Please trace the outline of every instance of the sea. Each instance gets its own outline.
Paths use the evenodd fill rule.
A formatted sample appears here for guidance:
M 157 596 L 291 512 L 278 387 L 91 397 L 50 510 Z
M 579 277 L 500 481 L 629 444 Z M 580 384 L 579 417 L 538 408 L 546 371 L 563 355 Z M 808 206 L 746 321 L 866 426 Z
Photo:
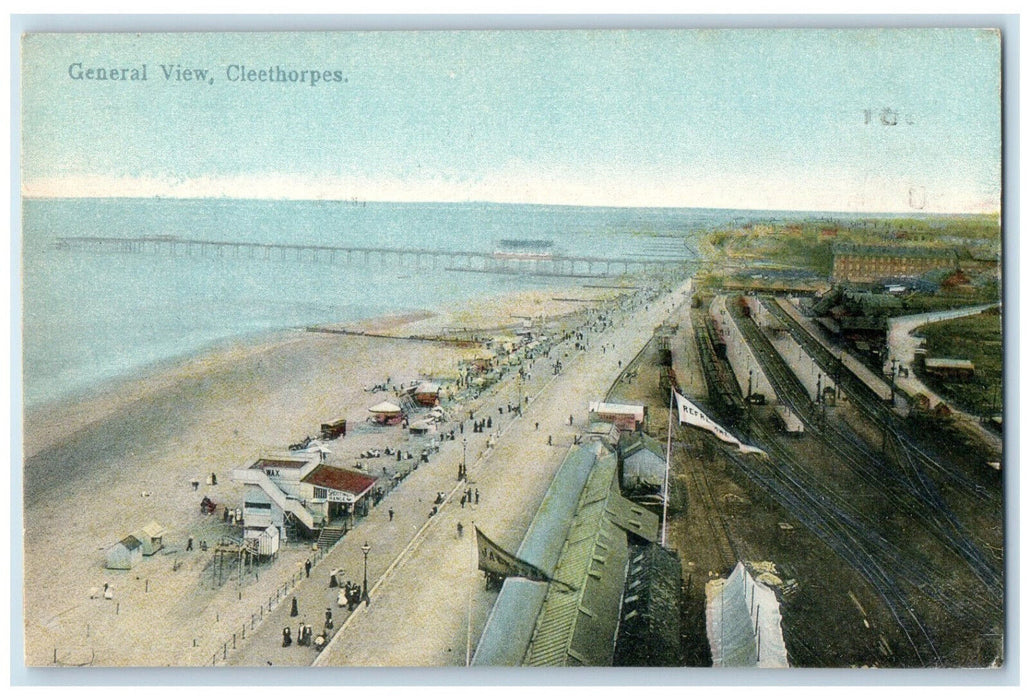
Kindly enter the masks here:
M 410 269 L 398 266 L 254 259 L 127 253 L 91 253 L 57 247 L 59 236 L 172 236 L 184 239 L 494 252 L 507 240 L 551 241 L 550 252 L 608 257 L 694 257 L 699 236 L 712 228 L 783 217 L 783 213 L 705 209 L 584 207 L 485 203 L 409 203 L 203 199 L 92 199 L 30 199 L 23 202 L 21 242 L 23 404 L 29 409 L 85 395 L 106 382 L 143 373 L 154 366 L 201 353 L 219 345 L 282 330 L 449 306 L 476 297 L 578 281 L 568 279 Z

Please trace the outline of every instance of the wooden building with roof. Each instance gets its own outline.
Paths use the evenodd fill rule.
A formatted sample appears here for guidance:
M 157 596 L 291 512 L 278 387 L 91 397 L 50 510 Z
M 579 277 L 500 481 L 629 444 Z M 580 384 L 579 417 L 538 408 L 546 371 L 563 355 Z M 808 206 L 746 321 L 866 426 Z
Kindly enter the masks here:
M 288 541 L 291 531 L 311 537 L 337 519 L 367 513 L 367 496 L 377 482 L 376 478 L 362 471 L 323 464 L 319 454 L 314 455 L 262 456 L 250 461 L 244 468 L 233 471 L 233 481 L 246 485 L 243 513 L 245 539 L 269 538 L 265 534 L 268 527 L 273 526 L 279 531 L 279 539 L 273 542 Z
M 166 529 L 155 521 L 152 521 L 133 534 L 141 543 L 143 554 L 145 556 L 150 556 L 163 548 L 163 537 L 166 533 Z
M 135 536 L 129 535 L 113 545 L 106 551 L 106 568 L 110 569 L 127 570 L 131 569 L 143 559 L 143 545 Z

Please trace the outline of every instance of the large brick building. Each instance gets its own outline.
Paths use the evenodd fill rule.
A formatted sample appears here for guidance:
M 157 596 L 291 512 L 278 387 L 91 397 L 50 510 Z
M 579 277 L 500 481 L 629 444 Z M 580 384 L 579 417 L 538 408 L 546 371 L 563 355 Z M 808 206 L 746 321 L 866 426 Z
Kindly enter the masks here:
M 833 249 L 833 267 L 832 276 L 835 281 L 843 281 L 865 283 L 900 277 L 915 277 L 935 269 L 955 269 L 958 264 L 958 256 L 955 250 L 948 248 L 938 248 L 891 246 L 866 246 L 850 244 L 834 244 Z

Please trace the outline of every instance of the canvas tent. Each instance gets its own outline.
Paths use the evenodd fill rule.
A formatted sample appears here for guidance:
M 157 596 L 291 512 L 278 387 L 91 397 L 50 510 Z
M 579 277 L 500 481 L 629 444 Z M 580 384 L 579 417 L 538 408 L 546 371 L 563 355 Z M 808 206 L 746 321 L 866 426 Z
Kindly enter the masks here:
M 706 625 L 714 667 L 741 667 L 784 668 L 789 666 L 781 628 L 780 606 L 774 590 L 754 578 L 741 561 L 728 578 L 711 581 L 706 586 Z
M 368 411 L 373 414 L 372 417 L 375 422 L 390 425 L 398 423 L 405 417 L 401 407 L 388 401 L 383 401 L 369 408 Z
M 141 561 L 143 554 L 143 549 L 142 544 L 136 537 L 129 535 L 108 549 L 106 555 L 106 567 L 110 569 L 117 569 L 128 570 Z

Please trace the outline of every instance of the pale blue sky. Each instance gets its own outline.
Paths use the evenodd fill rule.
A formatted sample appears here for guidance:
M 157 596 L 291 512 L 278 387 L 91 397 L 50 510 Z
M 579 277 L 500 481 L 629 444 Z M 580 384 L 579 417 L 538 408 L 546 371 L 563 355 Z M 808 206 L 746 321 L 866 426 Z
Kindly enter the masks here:
M 376 199 L 529 201 L 595 204 L 886 211 L 997 211 L 1000 192 L 1000 42 L 997 33 L 964 29 L 770 30 L 351 33 L 327 34 L 35 35 L 23 42 L 23 191 L 28 195 L 286 196 Z M 348 82 L 322 86 L 230 83 L 225 67 L 240 63 L 257 68 L 272 66 L 342 70 Z M 149 66 L 146 84 L 70 80 L 67 66 L 80 61 L 87 66 Z M 165 82 L 161 63 L 208 68 L 214 84 Z M 885 106 L 897 111 L 898 124 L 886 126 L 880 118 Z

